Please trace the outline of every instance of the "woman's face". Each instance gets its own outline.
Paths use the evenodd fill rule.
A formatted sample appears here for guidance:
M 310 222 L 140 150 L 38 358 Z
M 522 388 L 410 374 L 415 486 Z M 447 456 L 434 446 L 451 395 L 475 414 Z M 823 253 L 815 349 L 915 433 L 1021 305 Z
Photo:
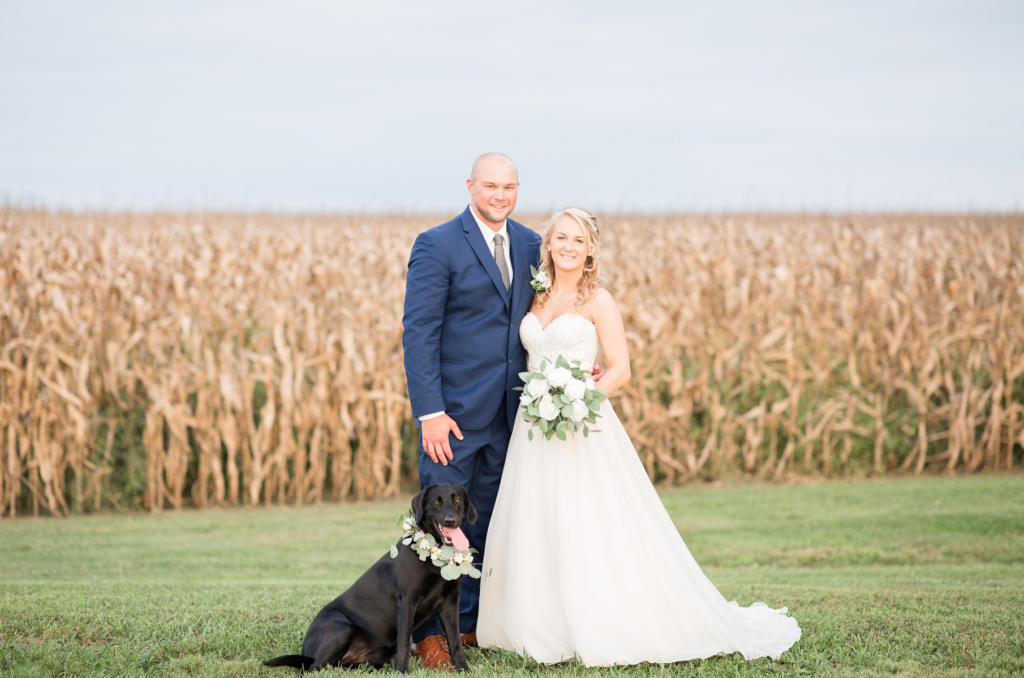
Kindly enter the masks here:
M 553 224 L 551 234 L 547 244 L 550 249 L 553 265 L 556 271 L 561 271 L 567 273 L 574 273 L 581 270 L 585 265 L 589 250 L 586 234 L 578 222 L 572 216 L 564 215 Z

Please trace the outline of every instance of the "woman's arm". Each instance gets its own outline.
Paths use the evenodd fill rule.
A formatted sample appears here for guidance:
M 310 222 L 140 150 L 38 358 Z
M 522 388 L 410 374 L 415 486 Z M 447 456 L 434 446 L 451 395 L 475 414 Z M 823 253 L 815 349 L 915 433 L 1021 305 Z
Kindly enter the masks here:
M 627 342 L 621 314 L 614 299 L 608 291 L 602 288 L 597 290 L 585 308 L 595 325 L 607 362 L 604 366 L 605 370 L 597 386 L 609 395 L 629 381 L 631 374 Z

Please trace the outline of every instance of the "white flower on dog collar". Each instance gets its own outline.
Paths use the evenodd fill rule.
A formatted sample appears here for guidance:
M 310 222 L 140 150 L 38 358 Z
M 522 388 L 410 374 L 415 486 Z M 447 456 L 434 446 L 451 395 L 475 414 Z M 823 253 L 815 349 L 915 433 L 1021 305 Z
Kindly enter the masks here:
M 403 531 L 402 544 L 410 546 L 417 554 L 421 561 L 426 561 L 429 556 L 433 565 L 440 568 L 442 577 L 447 580 L 454 580 L 465 574 L 478 580 L 482 575 L 473 565 L 473 555 L 478 550 L 471 548 L 463 551 L 455 549 L 452 545 L 439 544 L 433 536 L 420 529 L 411 510 L 399 517 L 397 524 L 401 524 Z M 398 554 L 397 545 L 393 545 L 390 552 L 391 558 L 396 558 Z

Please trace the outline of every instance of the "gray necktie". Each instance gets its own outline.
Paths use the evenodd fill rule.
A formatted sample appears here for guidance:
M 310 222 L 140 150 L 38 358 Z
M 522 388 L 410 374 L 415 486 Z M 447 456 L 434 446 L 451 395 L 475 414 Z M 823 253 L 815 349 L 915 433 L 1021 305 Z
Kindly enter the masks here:
M 505 289 L 508 291 L 510 286 L 510 275 L 504 251 L 504 237 L 500 234 L 495 234 L 494 239 L 494 257 L 500 272 Z

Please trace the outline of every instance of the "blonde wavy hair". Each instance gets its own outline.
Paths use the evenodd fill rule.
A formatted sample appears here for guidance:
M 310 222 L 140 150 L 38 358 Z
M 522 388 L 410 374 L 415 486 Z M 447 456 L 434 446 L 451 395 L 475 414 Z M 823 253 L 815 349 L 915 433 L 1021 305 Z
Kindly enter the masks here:
M 596 217 L 587 210 L 577 207 L 566 207 L 552 215 L 542 226 L 542 241 L 539 269 L 547 274 L 553 282 L 555 275 L 551 252 L 548 246 L 552 233 L 554 224 L 563 216 L 570 216 L 579 224 L 584 234 L 588 250 L 588 255 L 584 265 L 583 274 L 578 282 L 575 309 L 577 313 L 588 301 L 592 292 L 603 286 L 605 282 L 601 276 L 600 235 Z M 550 287 L 537 293 L 535 298 L 539 306 L 543 306 L 551 296 Z

